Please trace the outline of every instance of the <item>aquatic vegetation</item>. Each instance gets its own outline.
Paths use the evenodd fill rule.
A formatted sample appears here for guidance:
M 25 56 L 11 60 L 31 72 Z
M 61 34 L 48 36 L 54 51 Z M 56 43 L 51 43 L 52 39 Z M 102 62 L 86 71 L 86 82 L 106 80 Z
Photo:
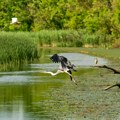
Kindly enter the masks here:
M 36 38 L 39 43 L 40 46 L 51 46 L 55 47 L 53 46 L 62 47 L 81 47 L 83 44 L 80 38 L 80 37 L 79 33 L 75 30 L 41 30 L 40 32 L 36 32 Z
M 75 60 L 78 67 L 78 63 L 83 63 L 86 65 L 85 58 L 92 64 L 91 57 L 93 58 L 93 56 L 85 55 L 84 60 L 82 55 L 78 56 L 80 50 L 84 51 L 88 49 L 90 53 L 91 52 L 101 53 L 101 49 L 69 48 L 64 48 L 66 49 L 61 48 L 43 49 L 41 47 L 40 51 L 41 57 L 40 64 L 33 64 L 29 65 L 27 70 L 23 71 L 1 72 L 0 77 L 0 91 L 1 100 L 0 98 L 2 116 L 9 120 L 9 117 L 13 118 L 17 118 L 20 112 L 19 117 L 21 117 L 21 114 L 23 119 L 61 119 L 73 119 L 77 120 L 81 119 L 85 120 L 86 119 L 99 120 L 103 119 L 108 120 L 119 119 L 120 103 L 120 88 L 115 87 L 106 91 L 104 89 L 109 86 L 119 82 L 120 76 L 112 73 L 106 69 L 100 69 L 96 67 L 85 66 L 81 65 L 77 68 L 77 72 L 73 73 L 75 79 L 77 83 L 77 86 L 73 84 L 69 79 L 69 76 L 65 74 L 60 74 L 57 76 L 52 77 L 48 74 L 40 73 L 41 69 L 50 70 L 52 69 L 54 71 L 57 67 L 49 63 L 49 56 L 55 52 L 70 55 L 71 53 L 66 53 L 63 51 L 70 52 L 77 52 L 77 54 L 72 53 L 72 55 L 77 57 L 72 57 L 72 60 Z M 107 54 L 111 55 L 110 50 L 103 49 Z M 115 67 L 116 62 L 109 65 Z M 114 57 L 118 57 L 114 53 Z M 117 63 L 118 67 L 120 64 Z M 42 58 L 43 64 L 41 61 Z M 83 60 L 84 62 L 80 61 Z M 105 64 L 106 62 L 102 63 Z M 9 113 L 8 111 L 9 108 Z
M 15 65 L 19 65 L 24 62 L 24 63 L 27 62 L 32 61 L 33 59 L 38 57 L 37 53 L 37 49 L 35 41 L 31 37 L 30 38 L 28 34 L 24 33 L 21 34 L 19 31 L 19 33 L 13 32 L 15 33 L 11 32 L 1 32 L 0 37 L 0 47 L 1 45 L 0 50 L 0 66 L 5 66 L 3 67 L 4 69 L 8 66 L 11 67 Z

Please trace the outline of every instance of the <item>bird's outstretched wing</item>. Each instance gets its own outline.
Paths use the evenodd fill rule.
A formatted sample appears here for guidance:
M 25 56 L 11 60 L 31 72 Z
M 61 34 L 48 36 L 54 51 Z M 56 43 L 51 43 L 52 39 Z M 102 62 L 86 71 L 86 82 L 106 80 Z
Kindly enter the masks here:
M 51 60 L 56 63 L 60 62 L 62 67 L 62 68 L 66 69 L 67 67 L 67 63 L 68 61 L 66 57 L 57 55 L 58 54 L 55 54 L 51 57 L 50 58 Z
M 66 65 L 68 69 L 72 70 L 77 71 L 75 68 L 76 66 L 69 61 L 68 60 Z
M 51 60 L 56 63 L 60 62 L 64 62 L 67 63 L 67 58 L 66 58 L 63 56 L 59 56 L 56 54 L 55 54 L 51 57 L 50 58 Z
M 75 71 L 77 70 L 73 68 L 76 66 L 70 62 L 66 57 L 57 55 L 58 54 L 55 54 L 51 57 L 50 58 L 51 60 L 56 63 L 61 62 L 61 64 L 62 68 L 67 69 L 65 68 L 70 69 L 71 69 Z

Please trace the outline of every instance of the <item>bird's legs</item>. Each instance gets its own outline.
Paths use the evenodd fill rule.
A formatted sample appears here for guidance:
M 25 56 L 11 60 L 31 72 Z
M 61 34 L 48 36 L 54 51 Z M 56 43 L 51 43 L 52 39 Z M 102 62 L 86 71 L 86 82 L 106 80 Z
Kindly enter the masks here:
M 66 73 L 71 77 L 73 76 L 67 71 L 63 71 Z
M 70 77 L 71 81 L 73 81 L 77 86 L 77 84 L 74 78 L 73 78 L 71 70 L 68 70 L 67 73 Z
M 71 70 L 65 69 L 67 70 L 60 69 L 58 71 L 60 70 L 62 73 L 62 71 L 69 75 L 72 82 L 73 81 L 77 86 L 77 84 L 74 78 L 73 78 Z

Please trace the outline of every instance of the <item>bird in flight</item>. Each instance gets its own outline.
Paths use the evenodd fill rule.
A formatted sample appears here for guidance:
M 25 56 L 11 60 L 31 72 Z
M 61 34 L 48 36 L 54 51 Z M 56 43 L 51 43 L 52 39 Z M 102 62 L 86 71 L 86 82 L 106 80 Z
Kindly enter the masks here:
M 53 76 L 54 76 L 60 73 L 65 73 L 69 75 L 72 82 L 73 81 L 77 86 L 77 84 L 72 75 L 72 70 L 75 71 L 77 70 L 75 68 L 76 66 L 70 62 L 67 58 L 63 56 L 59 56 L 58 54 L 54 54 L 54 55 L 49 58 L 53 61 L 51 62 L 57 63 L 61 63 L 60 67 L 57 71 L 56 73 L 44 71 L 44 73 L 48 73 L 52 75 Z
M 12 18 L 12 22 L 9 24 L 20 24 L 22 22 L 19 22 L 17 18 Z

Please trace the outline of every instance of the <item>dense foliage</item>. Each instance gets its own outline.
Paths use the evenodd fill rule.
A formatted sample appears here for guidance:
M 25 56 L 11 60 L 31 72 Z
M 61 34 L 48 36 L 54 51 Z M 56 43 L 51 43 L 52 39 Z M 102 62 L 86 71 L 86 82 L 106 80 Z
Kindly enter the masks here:
M 70 0 L 1 0 L 0 3 L 0 31 L 39 31 L 45 29 L 49 30 L 72 29 L 79 30 L 77 29 L 83 30 L 82 34 L 83 32 L 86 36 L 90 34 L 95 36 L 93 37 L 99 41 L 99 40 L 104 43 L 105 42 L 111 43 L 115 47 L 120 47 L 120 0 L 74 0 L 76 1 Z M 13 17 L 17 17 L 21 24 L 13 25 L 10 24 L 12 16 Z M 91 40 L 92 41 L 96 42 L 91 37 L 86 41 L 91 44 Z M 85 33 L 84 32 L 85 30 L 87 32 Z
M 112 33 L 117 34 L 120 30 L 120 1 L 118 0 L 74 0 L 76 1 L 70 0 L 1 0 L 0 3 L 0 30 L 10 31 L 15 30 L 33 31 L 37 31 L 43 29 L 81 29 L 79 28 L 83 29 L 85 28 L 92 32 L 98 31 L 100 30 L 107 33 L 111 34 Z M 23 23 L 19 26 L 13 26 L 9 24 L 10 22 L 12 17 L 16 17 Z
M 4 70 L 8 68 L 14 68 L 15 65 L 18 66 L 24 63 L 27 63 L 32 61 L 36 58 L 37 59 L 38 57 L 37 46 L 35 41 L 32 40 L 35 40 L 31 38 L 29 34 L 22 33 L 22 35 L 19 31 L 19 33 L 9 32 L 10 33 L 6 32 L 1 32 L 0 37 L 0 69 Z

